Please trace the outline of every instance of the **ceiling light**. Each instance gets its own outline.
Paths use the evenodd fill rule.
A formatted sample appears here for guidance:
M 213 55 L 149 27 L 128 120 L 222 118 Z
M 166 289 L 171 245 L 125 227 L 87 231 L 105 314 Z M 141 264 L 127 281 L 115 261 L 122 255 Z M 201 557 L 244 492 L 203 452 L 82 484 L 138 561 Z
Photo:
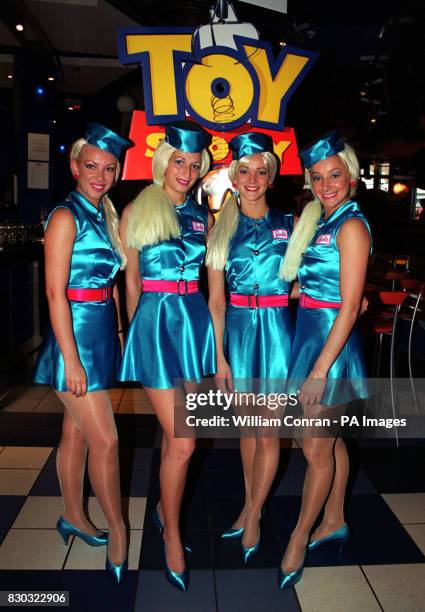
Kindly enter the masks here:
M 280 41 L 279 44 L 281 47 L 287 46 L 287 43 L 283 41 Z
M 13 79 L 13 75 L 12 74 L 8 74 L 10 75 L 7 75 L 8 80 L 9 79 Z
M 24 30 L 24 26 L 22 24 L 18 23 L 17 25 L 16 23 L 16 27 L 15 25 L 17 31 L 22 32 Z
M 53 76 L 48 76 L 48 81 L 54 81 L 55 80 Z
M 375 124 L 376 122 L 376 118 L 371 118 L 370 121 L 370 123 Z

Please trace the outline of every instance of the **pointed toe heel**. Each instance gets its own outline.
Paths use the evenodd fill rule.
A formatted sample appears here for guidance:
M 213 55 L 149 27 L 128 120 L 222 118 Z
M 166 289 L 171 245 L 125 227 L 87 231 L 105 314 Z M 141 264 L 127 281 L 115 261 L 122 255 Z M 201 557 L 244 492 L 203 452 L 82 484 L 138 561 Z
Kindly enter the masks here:
M 244 528 L 243 527 L 239 528 L 235 528 L 231 527 L 232 528 L 229 528 L 223 532 L 222 533 L 220 537 L 223 539 L 236 539 L 242 536 L 244 532 Z
M 340 543 L 339 551 L 342 555 L 343 549 L 350 537 L 350 532 L 347 524 L 345 522 L 341 527 L 322 538 L 315 540 L 311 541 L 308 545 L 308 550 L 313 550 L 326 543 L 332 542 L 336 542 Z
M 243 557 L 245 565 L 256 556 L 260 547 L 260 540 L 252 547 L 245 547 L 242 543 L 242 549 Z
M 80 538 L 86 543 L 91 546 L 102 546 L 107 544 L 108 540 L 108 534 L 104 532 L 100 532 L 100 536 L 95 536 L 82 532 L 81 530 L 70 523 L 62 517 L 60 517 L 57 523 L 56 528 L 59 533 L 62 537 L 64 541 L 65 545 L 67 545 L 70 536 L 73 535 Z
M 167 565 L 165 568 L 165 576 L 168 582 L 174 587 L 183 592 L 187 591 L 189 587 L 189 571 L 186 567 L 183 573 L 178 573 L 170 570 Z
M 257 542 L 254 546 L 250 547 L 245 547 L 242 541 L 241 542 L 241 543 L 243 558 L 245 565 L 254 558 L 257 554 L 260 548 L 261 540 L 261 527 L 260 530 L 260 534 L 259 538 Z
M 184 571 L 180 573 L 172 570 L 168 567 L 166 556 L 165 543 L 163 539 L 163 546 L 164 568 L 164 573 L 167 580 L 172 586 L 179 590 L 183 592 L 187 591 L 189 587 L 189 580 L 190 576 L 188 568 L 186 558 L 185 560 L 186 566 Z
M 111 561 L 107 557 L 105 569 L 109 574 L 115 583 L 119 584 L 123 581 L 127 573 L 128 569 L 128 556 L 120 565 L 116 565 Z
M 278 586 L 280 590 L 284 590 L 288 589 L 292 587 L 299 582 L 303 574 L 306 557 L 306 553 L 305 551 L 301 566 L 297 570 L 287 573 L 284 572 L 280 566 L 278 573 Z

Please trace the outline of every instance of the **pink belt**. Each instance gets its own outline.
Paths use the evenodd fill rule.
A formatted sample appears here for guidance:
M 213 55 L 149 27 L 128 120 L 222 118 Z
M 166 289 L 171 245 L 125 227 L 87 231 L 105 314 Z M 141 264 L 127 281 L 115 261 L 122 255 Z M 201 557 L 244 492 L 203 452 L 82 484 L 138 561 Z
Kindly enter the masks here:
M 333 302 L 318 300 L 310 297 L 306 294 L 302 293 L 300 297 L 300 306 L 303 308 L 341 308 L 341 303 L 337 302 Z
M 288 306 L 288 294 L 265 296 L 253 294 L 248 295 L 230 294 L 230 295 L 230 304 L 235 306 L 246 307 L 251 309 L 255 309 L 269 307 L 277 307 Z
M 182 295 L 197 293 L 199 290 L 198 281 L 193 281 L 181 280 L 175 281 L 153 280 L 141 279 L 142 289 L 145 292 L 155 292 L 172 293 Z
M 113 294 L 113 287 L 106 287 L 104 288 L 68 288 L 66 291 L 67 298 L 71 301 L 84 302 L 105 302 L 111 299 Z

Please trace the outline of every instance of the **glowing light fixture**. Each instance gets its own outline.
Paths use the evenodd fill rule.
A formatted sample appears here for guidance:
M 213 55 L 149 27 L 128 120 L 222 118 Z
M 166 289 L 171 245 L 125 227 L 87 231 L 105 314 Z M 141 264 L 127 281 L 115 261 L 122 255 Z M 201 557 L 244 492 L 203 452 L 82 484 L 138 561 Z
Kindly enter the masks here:
M 410 188 L 407 184 L 400 182 L 398 182 L 393 184 L 392 190 L 395 195 L 405 195 L 409 192 Z
M 15 27 L 17 31 L 22 32 L 24 30 L 24 26 L 22 24 L 18 23 Z

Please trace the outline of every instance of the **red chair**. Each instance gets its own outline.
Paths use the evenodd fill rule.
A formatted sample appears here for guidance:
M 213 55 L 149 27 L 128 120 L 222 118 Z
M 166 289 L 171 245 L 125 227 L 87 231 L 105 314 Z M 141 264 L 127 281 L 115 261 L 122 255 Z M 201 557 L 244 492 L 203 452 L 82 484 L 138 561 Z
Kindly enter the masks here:
M 396 413 L 394 387 L 394 382 L 395 366 L 394 359 L 396 330 L 401 308 L 407 298 L 408 294 L 401 291 L 381 291 L 378 293 L 379 303 L 387 307 L 383 312 L 379 313 L 373 321 L 373 330 L 377 335 L 377 345 L 375 349 L 374 370 L 374 376 L 379 378 L 380 373 L 382 345 L 384 335 L 390 336 L 391 340 L 390 351 L 390 383 L 391 401 L 393 418 L 396 419 Z M 397 429 L 394 428 L 397 447 L 399 445 Z

